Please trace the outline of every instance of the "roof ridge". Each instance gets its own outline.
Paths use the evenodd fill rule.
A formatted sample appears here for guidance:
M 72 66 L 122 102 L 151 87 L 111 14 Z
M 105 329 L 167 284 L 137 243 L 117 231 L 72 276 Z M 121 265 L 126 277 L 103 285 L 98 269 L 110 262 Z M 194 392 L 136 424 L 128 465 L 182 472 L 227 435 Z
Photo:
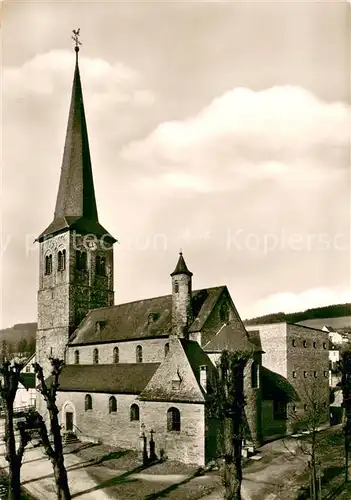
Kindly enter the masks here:
M 116 308 L 125 305 L 129 305 L 135 303 L 149 301 L 162 298 L 170 297 L 173 295 L 171 294 L 167 294 L 163 295 L 158 295 L 160 296 L 151 297 L 143 299 L 139 299 L 127 302 L 124 302 L 119 304 L 115 304 L 111 306 L 108 306 L 90 309 L 89 312 L 99 310 Z M 193 294 L 196 293 L 206 290 L 207 291 L 217 289 L 224 288 L 227 286 L 225 285 L 218 285 L 220 286 L 216 286 L 198 289 L 192 291 Z

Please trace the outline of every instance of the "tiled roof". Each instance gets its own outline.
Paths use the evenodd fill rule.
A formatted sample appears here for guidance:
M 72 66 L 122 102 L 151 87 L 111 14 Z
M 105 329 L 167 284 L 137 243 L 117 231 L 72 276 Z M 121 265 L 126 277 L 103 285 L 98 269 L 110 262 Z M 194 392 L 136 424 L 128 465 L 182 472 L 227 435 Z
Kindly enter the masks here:
M 128 340 L 160 336 L 168 336 L 171 331 L 171 317 L 172 295 L 167 295 L 159 297 L 137 301 L 110 307 L 91 310 L 79 326 L 70 340 L 70 344 L 84 344 L 108 341 Z M 208 317 L 225 287 L 221 286 L 196 291 L 192 291 L 192 301 L 195 318 L 189 332 L 199 331 Z M 95 327 L 98 321 L 102 325 L 99 330 Z
M 208 376 L 210 377 L 211 372 L 216 369 L 214 365 L 210 359 L 207 353 L 202 349 L 197 341 L 191 341 L 184 339 L 180 339 L 183 348 L 197 381 L 200 382 L 200 366 L 204 366 L 204 365 L 208 367 Z
M 197 342 L 187 341 L 173 338 L 170 342 L 170 347 L 167 355 L 164 359 L 161 365 L 150 382 L 145 388 L 140 395 L 140 400 L 157 401 L 172 401 L 194 403 L 204 403 L 206 398 L 205 393 L 199 384 L 199 364 L 212 364 L 207 355 L 199 353 L 202 348 L 196 349 Z M 173 385 L 174 380 L 179 381 L 180 385 L 175 389 Z M 186 380 L 185 384 L 181 381 Z
M 131 363 L 129 364 L 116 364 L 102 365 L 98 364 L 84 365 L 75 364 L 71 365 L 65 365 L 60 376 L 60 386 L 59 391 L 97 392 L 119 394 L 139 394 L 145 387 L 158 368 L 159 363 Z
M 259 351 L 264 352 L 262 349 L 262 345 L 260 335 L 260 331 L 258 330 L 254 330 L 248 331 L 247 329 L 248 337 L 249 339 L 252 344 L 254 344 Z
M 175 269 L 171 274 L 171 276 L 174 276 L 180 274 L 185 274 L 191 277 L 193 273 L 189 271 L 185 262 L 182 252 L 180 252 L 178 261 Z
M 221 351 L 225 349 L 229 350 L 242 351 L 255 351 L 260 350 L 256 345 L 249 340 L 248 334 L 245 329 L 243 325 L 238 322 L 230 322 L 222 327 L 218 332 L 207 344 L 203 346 L 203 349 L 208 352 Z
M 26 389 L 35 388 L 36 386 L 36 374 L 34 373 L 21 373 L 20 378 L 19 380 Z
M 332 326 L 326 325 L 325 324 L 325 328 L 327 328 L 329 332 L 335 332 L 335 330 Z

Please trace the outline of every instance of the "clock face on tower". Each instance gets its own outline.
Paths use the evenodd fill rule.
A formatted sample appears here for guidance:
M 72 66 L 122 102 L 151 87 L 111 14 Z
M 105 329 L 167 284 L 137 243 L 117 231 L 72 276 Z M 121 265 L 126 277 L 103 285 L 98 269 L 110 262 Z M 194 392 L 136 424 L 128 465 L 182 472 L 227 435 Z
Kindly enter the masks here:
M 89 240 L 87 241 L 87 245 L 89 249 L 89 250 L 93 251 L 97 250 L 98 246 L 96 241 L 94 240 Z

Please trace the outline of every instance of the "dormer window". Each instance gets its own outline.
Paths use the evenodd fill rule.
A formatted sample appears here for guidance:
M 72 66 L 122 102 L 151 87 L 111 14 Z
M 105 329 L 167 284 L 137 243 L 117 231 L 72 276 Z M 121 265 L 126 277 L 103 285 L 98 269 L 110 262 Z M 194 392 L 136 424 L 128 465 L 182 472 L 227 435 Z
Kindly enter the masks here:
M 63 271 L 66 267 L 66 250 L 63 250 L 58 252 L 57 270 L 59 271 Z
M 52 255 L 50 254 L 45 257 L 45 275 L 50 275 L 52 272 Z
M 119 362 L 119 348 L 117 347 L 115 347 L 113 351 L 113 359 L 115 364 L 118 364 Z
M 180 385 L 181 381 L 179 379 L 177 380 L 172 380 L 172 390 L 176 390 L 176 391 L 180 390 Z
M 99 352 L 97 348 L 96 347 L 93 351 L 93 364 L 98 364 L 99 362 Z
M 143 359 L 142 346 L 138 345 L 136 348 L 136 362 L 138 363 L 142 363 L 143 361 Z
M 79 350 L 75 350 L 74 355 L 74 360 L 75 364 L 79 364 Z
M 102 329 L 106 326 L 106 321 L 97 321 L 96 324 L 96 333 L 100 333 Z

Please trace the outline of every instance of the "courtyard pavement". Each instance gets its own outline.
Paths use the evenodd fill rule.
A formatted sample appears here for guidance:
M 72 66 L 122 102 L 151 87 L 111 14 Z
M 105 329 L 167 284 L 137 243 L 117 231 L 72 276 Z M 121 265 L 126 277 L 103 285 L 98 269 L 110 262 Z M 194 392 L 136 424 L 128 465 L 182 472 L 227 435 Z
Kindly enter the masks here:
M 52 464 L 41 447 L 35 448 L 29 444 L 25 451 L 23 463 L 21 469 L 21 483 L 28 491 L 32 495 L 39 500 L 56 500 L 57 497 L 55 491 Z M 109 500 L 109 496 L 101 490 L 96 490 L 89 493 L 81 493 L 87 490 L 95 488 L 96 484 L 84 469 L 75 467 L 79 466 L 82 462 L 79 458 L 72 454 L 67 454 L 65 457 L 65 464 L 68 470 L 68 476 L 70 489 L 72 496 L 78 496 L 82 500 Z M 7 470 L 8 464 L 5 458 L 5 446 L 3 442 L 0 445 L 0 466 Z
M 289 483 L 293 483 L 295 475 L 303 470 L 307 466 L 304 458 L 293 455 L 297 445 L 296 439 L 289 438 L 285 440 L 278 440 L 263 446 L 257 451 L 262 456 L 262 460 L 250 462 L 243 472 L 242 496 L 243 500 L 279 500 L 285 496 L 284 489 Z M 56 500 L 51 462 L 40 447 L 34 448 L 30 443 L 25 451 L 23 463 L 21 470 L 21 483 L 37 500 Z M 71 493 L 73 498 L 77 497 L 82 500 L 107 500 L 114 497 L 109 496 L 88 473 L 87 462 L 72 453 L 65 453 L 65 460 Z M 186 480 L 210 484 L 218 483 L 218 477 L 213 472 L 190 479 L 190 475 L 176 474 L 149 474 L 145 471 L 129 475 L 129 479 L 137 479 L 141 481 L 152 481 L 163 482 L 168 485 L 179 484 Z M 223 495 L 219 488 L 212 493 L 203 497 L 203 500 L 223 500 Z M 0 467 L 7 469 L 8 465 L 4 457 L 5 449 L 4 443 L 0 443 Z M 129 472 L 125 470 L 111 470 L 111 475 L 115 477 Z

